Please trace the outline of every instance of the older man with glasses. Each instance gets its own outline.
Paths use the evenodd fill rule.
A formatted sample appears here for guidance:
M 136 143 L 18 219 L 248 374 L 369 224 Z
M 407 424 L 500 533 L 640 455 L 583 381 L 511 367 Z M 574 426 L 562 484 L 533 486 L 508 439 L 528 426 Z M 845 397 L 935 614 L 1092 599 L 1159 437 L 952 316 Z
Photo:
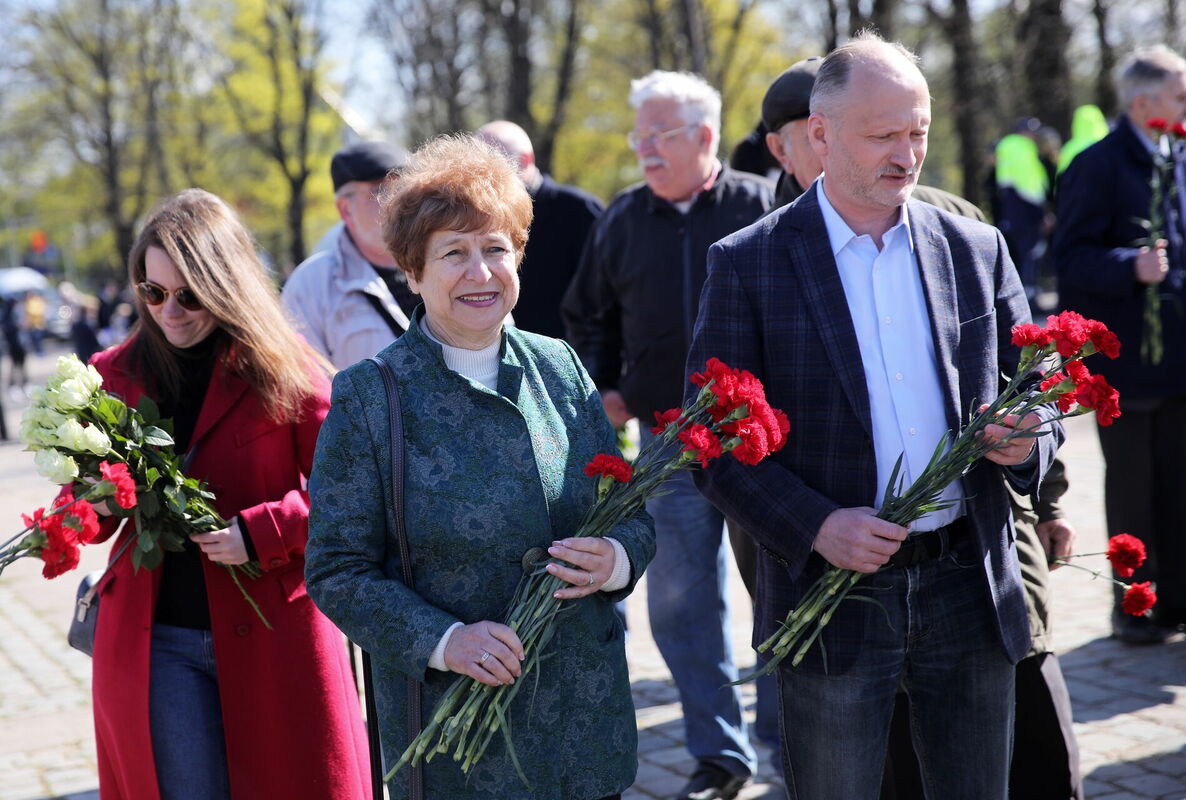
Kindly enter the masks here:
M 729 170 L 717 158 L 720 124 L 720 95 L 700 78 L 689 74 L 658 71 L 632 82 L 630 102 L 636 111 L 635 129 L 626 136 L 643 170 L 645 182 L 620 192 L 597 222 L 562 306 L 569 339 L 598 385 L 607 415 L 616 427 L 637 416 L 645 443 L 655 413 L 680 405 L 685 378 L 684 367 L 706 271 L 706 253 L 711 244 L 758 219 L 772 203 L 772 186 L 761 177 Z M 733 798 L 754 772 L 756 761 L 742 717 L 738 691 L 725 685 L 738 677 L 730 643 L 723 516 L 685 478 L 668 494 L 647 503 L 655 522 L 658 551 L 647 572 L 650 628 L 679 689 L 685 721 L 687 748 L 699 762 L 690 782 L 678 796 L 681 800 Z

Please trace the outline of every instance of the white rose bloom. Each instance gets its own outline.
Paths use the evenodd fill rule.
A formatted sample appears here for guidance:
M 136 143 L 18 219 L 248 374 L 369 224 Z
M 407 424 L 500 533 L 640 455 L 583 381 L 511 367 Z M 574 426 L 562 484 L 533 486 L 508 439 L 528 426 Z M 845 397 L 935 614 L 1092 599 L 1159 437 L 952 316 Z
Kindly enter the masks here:
M 55 392 L 52 388 L 48 391 L 50 404 L 57 409 L 64 411 L 70 411 L 79 410 L 86 407 L 90 404 L 94 392 L 82 378 L 69 378 L 62 381 Z
M 82 438 L 80 450 L 84 450 L 99 456 L 105 456 L 111 449 L 111 443 L 109 438 L 98 426 L 92 425 L 84 428 Z
M 29 409 L 27 409 L 21 420 L 19 435 L 21 441 L 28 445 L 30 450 L 35 450 L 56 444 L 56 429 L 49 429 L 41 427 L 35 419 L 28 413 Z
M 93 365 L 87 364 L 84 373 L 79 377 L 90 389 L 92 393 L 96 392 L 101 389 L 103 380 L 102 376 Z
M 83 445 L 84 428 L 78 421 L 73 418 L 67 418 L 57 427 L 56 434 L 59 444 L 62 448 L 74 451 L 82 451 L 85 449 Z
M 47 406 L 40 406 L 38 407 L 31 407 L 27 410 L 31 417 L 40 427 L 52 430 L 55 430 L 69 417 Z
M 72 482 L 78 476 L 78 465 L 73 459 L 55 451 L 47 449 L 38 451 L 35 456 L 35 463 L 38 473 L 55 483 L 62 485 Z

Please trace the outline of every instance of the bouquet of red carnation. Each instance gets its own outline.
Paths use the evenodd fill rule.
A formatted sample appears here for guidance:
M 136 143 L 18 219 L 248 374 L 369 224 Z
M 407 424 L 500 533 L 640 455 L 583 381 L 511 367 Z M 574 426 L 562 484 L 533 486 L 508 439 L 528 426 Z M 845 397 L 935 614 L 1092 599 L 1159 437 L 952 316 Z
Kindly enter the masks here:
M 79 496 L 75 498 L 72 487 L 66 486 L 58 496 L 59 505 L 47 511 L 44 507 L 36 509 L 32 516 L 21 514 L 26 527 L 0 546 L 0 574 L 10 564 L 23 557 L 40 557 L 44 563 L 43 576 L 49 580 L 77 567 L 80 559 L 79 547 L 93 541 L 99 531 L 98 515 L 89 500 L 112 496 L 122 508 L 130 508 L 136 504 L 135 485 L 127 475 L 125 464 L 110 465 L 105 461 L 100 464 L 105 477 L 88 488 Z M 132 487 L 129 496 L 128 483 Z
M 44 508 L 25 518 L 26 528 L 0 547 L 0 571 L 23 556 L 39 556 L 47 563 L 43 573 L 50 578 L 78 566 L 78 546 L 91 542 L 99 531 L 97 516 L 89 501 L 112 496 L 114 503 L 107 508 L 114 517 L 134 519 L 137 533 L 131 552 L 133 568 L 156 568 L 163 560 L 165 550 L 181 551 L 188 536 L 228 527 L 210 502 L 215 498 L 201 481 L 183 475 L 181 459 L 174 451 L 170 420 L 161 418 L 156 404 L 145 394 L 134 409 L 102 388 L 102 379 L 97 370 L 72 355 L 58 358 L 57 368 L 44 387 L 33 390 L 31 403 L 22 416 L 20 436 L 34 456 L 37 472 L 62 487 L 58 506 L 45 513 Z M 240 581 L 239 573 L 254 578 L 261 574 L 258 564 L 252 562 L 226 567 L 245 600 L 265 625 L 271 627 Z
M 1165 239 L 1166 221 L 1164 211 L 1164 202 L 1173 195 L 1176 185 L 1172 152 L 1173 144 L 1186 138 L 1186 129 L 1181 122 L 1171 124 L 1164 118 L 1156 117 L 1148 120 L 1145 125 L 1158 134 L 1158 144 L 1152 152 L 1154 167 L 1150 183 L 1152 192 L 1148 220 L 1137 220 L 1147 231 L 1147 236 L 1133 243 L 1137 246 L 1156 247 L 1158 242 Z M 1145 303 L 1143 315 L 1143 331 L 1140 353 L 1143 363 L 1155 365 L 1160 363 L 1164 349 L 1161 314 L 1160 285 L 1153 283 L 1145 285 Z
M 1106 551 L 1097 553 L 1072 554 L 1056 560 L 1055 564 L 1073 567 L 1090 573 L 1096 578 L 1103 576 L 1102 570 L 1089 568 L 1069 561 L 1075 558 L 1105 555 L 1111 564 L 1113 570 L 1118 577 L 1131 577 L 1136 569 L 1144 563 L 1147 557 L 1144 543 L 1138 538 L 1124 532 L 1111 538 Z M 1146 616 L 1156 603 L 1157 597 L 1149 582 L 1138 582 L 1128 583 L 1112 578 L 1107 578 L 1115 584 L 1126 589 L 1122 602 L 1122 611 L 1135 616 Z
M 902 492 L 898 476 L 902 461 L 900 456 L 890 477 L 878 517 L 904 527 L 928 513 L 950 506 L 939 499 L 945 487 L 961 477 L 989 450 L 1016 438 L 1031 438 L 1042 435 L 1040 431 L 1018 428 L 998 442 L 987 442 L 981 435 L 987 425 L 1012 414 L 1021 419 L 1040 405 L 1056 402 L 1060 413 L 1055 419 L 1095 411 L 1099 425 L 1109 425 L 1120 415 L 1118 394 L 1101 375 L 1091 375 L 1081 360 L 1097 351 L 1112 359 L 1119 355 L 1120 342 L 1104 324 L 1069 311 L 1048 317 L 1046 327 L 1026 323 L 1013 328 L 1013 344 L 1022 348 L 1019 366 L 1000 396 L 974 414 L 948 447 L 948 436 L 940 440 L 928 465 L 912 484 Z M 772 654 L 764 667 L 739 682 L 772 672 L 783 658 L 792 654 L 792 664 L 798 665 L 829 623 L 838 605 L 846 599 L 865 573 L 829 566 L 822 577 L 808 590 L 797 607 L 790 612 L 777 631 L 757 648 Z M 852 595 L 856 599 L 877 602 L 865 595 Z M 1049 361 L 1053 367 L 1046 373 L 1041 370 Z
M 585 468 L 585 475 L 597 478 L 596 498 L 573 536 L 602 537 L 609 535 L 616 525 L 636 515 L 650 496 L 680 470 L 704 465 L 727 453 L 747 464 L 755 464 L 784 446 L 790 426 L 785 413 L 768 405 L 761 382 L 748 371 L 732 368 L 712 357 L 703 373 L 694 373 L 689 380 L 702 388 L 690 406 L 656 413 L 655 439 L 640 452 L 633 465 L 614 454 L 597 454 Z M 436 753 L 451 752 L 466 773 L 482 756 L 495 733 L 502 731 L 512 762 L 524 784 L 530 786 L 519 766 L 505 722 L 509 705 L 524 682 L 528 672 L 536 668 L 555 630 L 557 616 L 565 601 L 555 598 L 555 592 L 567 584 L 546 570 L 546 564 L 557 562 L 543 551 L 540 560 L 520 582 L 503 622 L 517 633 L 525 651 L 522 676 L 511 685 L 489 686 L 467 676 L 459 677 L 441 699 L 427 725 L 385 777 L 387 781 L 405 764 L 431 760 Z M 672 455 L 671 444 L 680 442 L 684 446 Z

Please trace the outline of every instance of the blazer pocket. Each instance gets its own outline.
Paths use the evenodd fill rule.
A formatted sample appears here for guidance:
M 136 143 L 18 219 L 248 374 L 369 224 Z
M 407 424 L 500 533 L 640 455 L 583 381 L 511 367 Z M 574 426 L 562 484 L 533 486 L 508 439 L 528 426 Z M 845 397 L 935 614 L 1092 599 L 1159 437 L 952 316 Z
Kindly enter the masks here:
M 969 325 L 995 319 L 995 310 L 990 310 L 987 312 L 979 315 L 970 319 L 961 321 L 960 324 L 961 329 Z

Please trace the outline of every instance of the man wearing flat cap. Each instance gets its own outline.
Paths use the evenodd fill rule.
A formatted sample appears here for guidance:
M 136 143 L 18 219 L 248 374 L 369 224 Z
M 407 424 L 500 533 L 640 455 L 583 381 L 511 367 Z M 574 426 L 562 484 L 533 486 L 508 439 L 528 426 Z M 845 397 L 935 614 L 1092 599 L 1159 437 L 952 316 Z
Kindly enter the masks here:
M 344 225 L 332 237 L 328 248 L 311 256 L 296 269 L 283 289 L 282 300 L 304 337 L 339 370 L 374 355 L 397 338 L 407 327 L 412 312 L 419 301 L 383 243 L 378 196 L 386 180 L 394 180 L 407 161 L 403 149 L 385 142 L 361 141 L 345 147 L 333 156 L 330 167 L 336 205 Z

